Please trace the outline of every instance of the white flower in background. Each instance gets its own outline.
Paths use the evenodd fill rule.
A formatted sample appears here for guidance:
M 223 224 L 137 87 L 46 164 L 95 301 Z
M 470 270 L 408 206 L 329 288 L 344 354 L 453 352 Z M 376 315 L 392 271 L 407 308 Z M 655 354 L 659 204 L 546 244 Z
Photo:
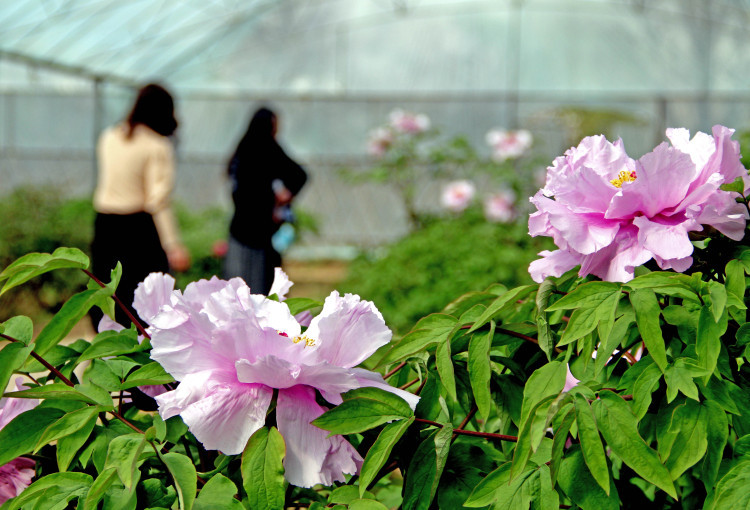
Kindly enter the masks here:
M 467 180 L 457 180 L 446 185 L 443 189 L 441 197 L 441 205 L 448 210 L 455 212 L 461 212 L 467 208 L 475 195 L 476 189 L 473 183 Z
M 492 159 L 498 162 L 502 162 L 508 159 L 515 159 L 520 157 L 531 147 L 533 140 L 531 133 L 527 130 L 504 130 L 496 129 L 488 132 L 485 139 L 492 149 Z
M 488 221 L 504 223 L 512 221 L 515 217 L 514 203 L 516 198 L 514 193 L 510 190 L 505 189 L 492 194 L 486 197 L 484 201 L 484 212 L 485 216 Z
M 390 113 L 390 124 L 393 129 L 400 133 L 415 134 L 421 133 L 430 129 L 430 118 L 423 114 L 417 114 L 400 109 L 396 109 Z
M 385 127 L 379 127 L 370 132 L 368 140 L 368 153 L 377 157 L 382 157 L 388 149 L 393 143 L 394 139 L 394 135 L 392 131 Z

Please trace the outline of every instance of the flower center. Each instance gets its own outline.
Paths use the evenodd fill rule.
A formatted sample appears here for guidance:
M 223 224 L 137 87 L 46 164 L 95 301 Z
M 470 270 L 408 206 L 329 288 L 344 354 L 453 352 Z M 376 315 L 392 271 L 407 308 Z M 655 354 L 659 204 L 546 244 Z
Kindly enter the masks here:
M 279 335 L 290 338 L 293 343 L 297 344 L 304 341 L 304 347 L 310 347 L 315 346 L 315 340 L 311 338 L 304 336 L 300 336 L 290 337 L 286 332 L 276 331 Z
M 629 171 L 623 170 L 618 173 L 618 177 L 610 181 L 611 184 L 617 188 L 621 188 L 623 183 L 627 182 L 631 182 L 635 181 L 637 176 L 635 171 Z

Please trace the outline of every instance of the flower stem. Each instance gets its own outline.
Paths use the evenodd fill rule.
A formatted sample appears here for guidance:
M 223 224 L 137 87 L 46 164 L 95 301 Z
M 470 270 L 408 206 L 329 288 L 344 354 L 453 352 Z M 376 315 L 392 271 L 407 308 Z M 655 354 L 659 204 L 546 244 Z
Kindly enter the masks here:
M 30 354 L 32 357 L 38 361 L 48 370 L 64 383 L 72 388 L 75 384 L 65 376 L 56 368 L 50 364 L 34 351 L 32 350 Z M 0 333 L 0 337 L 9 341 L 18 343 L 22 343 L 21 341 L 7 335 Z
M 151 338 L 143 326 L 133 315 L 128 308 L 114 293 L 112 297 L 115 301 L 117 305 L 121 308 L 129 319 L 136 327 L 141 335 L 148 339 Z M 107 287 L 104 283 L 89 271 L 85 269 L 81 270 L 95 282 L 103 288 Z
M 391 370 L 382 377 L 385 379 L 387 379 L 396 373 L 400 370 L 405 366 L 406 366 L 406 361 L 404 361 L 398 365 Z
M 513 442 L 517 442 L 519 437 L 493 433 L 464 430 L 460 427 L 453 430 L 454 434 L 468 435 L 486 438 L 489 439 L 496 439 Z M 423 423 L 442 428 L 445 425 L 428 419 L 415 418 L 415 422 Z

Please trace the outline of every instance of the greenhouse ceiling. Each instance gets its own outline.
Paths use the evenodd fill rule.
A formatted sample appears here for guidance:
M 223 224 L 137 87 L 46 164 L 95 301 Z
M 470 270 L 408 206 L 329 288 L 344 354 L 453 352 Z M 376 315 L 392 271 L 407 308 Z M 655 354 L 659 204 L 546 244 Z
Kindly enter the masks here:
M 218 92 L 279 91 L 290 93 L 512 91 L 744 91 L 750 60 L 749 1 L 745 0 L 129 0 L 18 0 L 0 2 L 0 79 L 0 86 L 22 85 L 35 80 L 18 76 L 39 69 L 90 80 L 127 84 L 159 79 L 178 89 Z M 45 74 L 44 86 L 54 86 L 56 80 Z

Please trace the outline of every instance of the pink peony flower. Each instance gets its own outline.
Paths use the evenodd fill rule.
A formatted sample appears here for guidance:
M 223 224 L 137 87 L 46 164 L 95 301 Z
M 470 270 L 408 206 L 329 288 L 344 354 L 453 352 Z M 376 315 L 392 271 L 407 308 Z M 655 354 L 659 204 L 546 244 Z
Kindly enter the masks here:
M 497 129 L 488 132 L 485 139 L 492 149 L 492 159 L 498 162 L 502 162 L 508 159 L 515 159 L 520 157 L 531 147 L 533 140 L 531 133 L 526 130 L 509 131 Z
M 475 194 L 476 190 L 474 184 L 466 180 L 458 180 L 447 184 L 443 189 L 441 197 L 441 203 L 444 208 L 454 212 L 460 212 L 466 209 L 469 205 Z
M 423 114 L 417 114 L 399 109 L 396 109 L 390 113 L 390 125 L 397 133 L 418 134 L 429 130 L 430 126 L 430 118 Z
M 375 129 L 370 132 L 368 140 L 368 153 L 377 157 L 382 157 L 389 148 L 390 148 L 394 141 L 394 133 L 388 128 L 381 127 Z
M 222 258 L 226 256 L 228 249 L 228 243 L 225 239 L 221 239 L 215 241 L 212 245 L 212 255 L 218 258 Z
M 19 495 L 24 489 L 30 485 L 32 479 L 35 475 L 35 462 L 30 459 L 19 457 L 0 467 L 0 504 Z M 24 412 L 32 409 L 38 404 L 38 400 L 33 399 L 11 398 L 0 398 L 0 429 L 2 429 L 16 417 Z M 23 390 L 22 379 L 18 378 L 16 382 L 16 390 Z
M 533 236 L 551 236 L 559 250 L 541 252 L 542 258 L 531 263 L 529 270 L 534 280 L 540 282 L 547 276 L 557 276 L 580 264 L 579 276 L 592 274 L 609 281 L 627 281 L 633 278 L 635 268 L 653 258 L 662 269 L 687 270 L 692 263 L 693 246 L 688 237 L 690 231 L 701 231 L 708 224 L 736 241 L 743 237 L 747 214 L 743 206 L 735 201 L 736 194 L 720 190 L 720 185 L 748 175 L 740 163 L 739 143 L 730 139 L 734 131 L 722 126 L 714 126 L 713 137 L 700 132 L 691 140 L 686 129 L 666 130 L 672 146 L 663 143 L 636 161 L 626 155 L 621 139 L 612 144 L 602 136 L 587 137 L 577 146 L 556 159 L 548 170 L 545 187 L 529 200 L 538 208 L 529 218 L 529 233 Z
M 504 223 L 512 221 L 515 217 L 515 211 L 513 206 L 515 201 L 515 194 L 509 190 L 502 190 L 486 197 L 484 204 L 484 215 L 488 221 Z
M 138 285 L 133 306 L 150 326 L 152 357 L 180 382 L 177 389 L 156 397 L 160 415 L 165 419 L 179 414 L 195 436 L 208 449 L 219 450 L 226 454 L 241 454 L 251 435 L 265 424 L 267 411 L 276 388 L 278 392 L 275 421 L 286 442 L 285 475 L 291 484 L 306 487 L 343 481 L 345 473 L 355 474 L 363 461 L 353 447 L 340 435 L 331 436 L 309 423 L 327 410 L 316 402 L 316 391 L 331 404 L 340 404 L 342 392 L 365 386 L 377 386 L 401 396 L 414 408 L 418 400 L 415 395 L 389 386 L 379 374 L 355 367 L 390 340 L 391 333 L 373 304 L 350 294 L 341 296 L 335 290 L 325 301 L 323 309 L 304 332 L 285 304 L 251 292 L 239 277 L 224 282 L 216 277 L 188 284 L 184 293 L 174 289 L 174 278 L 154 272 Z M 273 289 L 283 295 L 290 285 L 288 281 L 274 283 Z

